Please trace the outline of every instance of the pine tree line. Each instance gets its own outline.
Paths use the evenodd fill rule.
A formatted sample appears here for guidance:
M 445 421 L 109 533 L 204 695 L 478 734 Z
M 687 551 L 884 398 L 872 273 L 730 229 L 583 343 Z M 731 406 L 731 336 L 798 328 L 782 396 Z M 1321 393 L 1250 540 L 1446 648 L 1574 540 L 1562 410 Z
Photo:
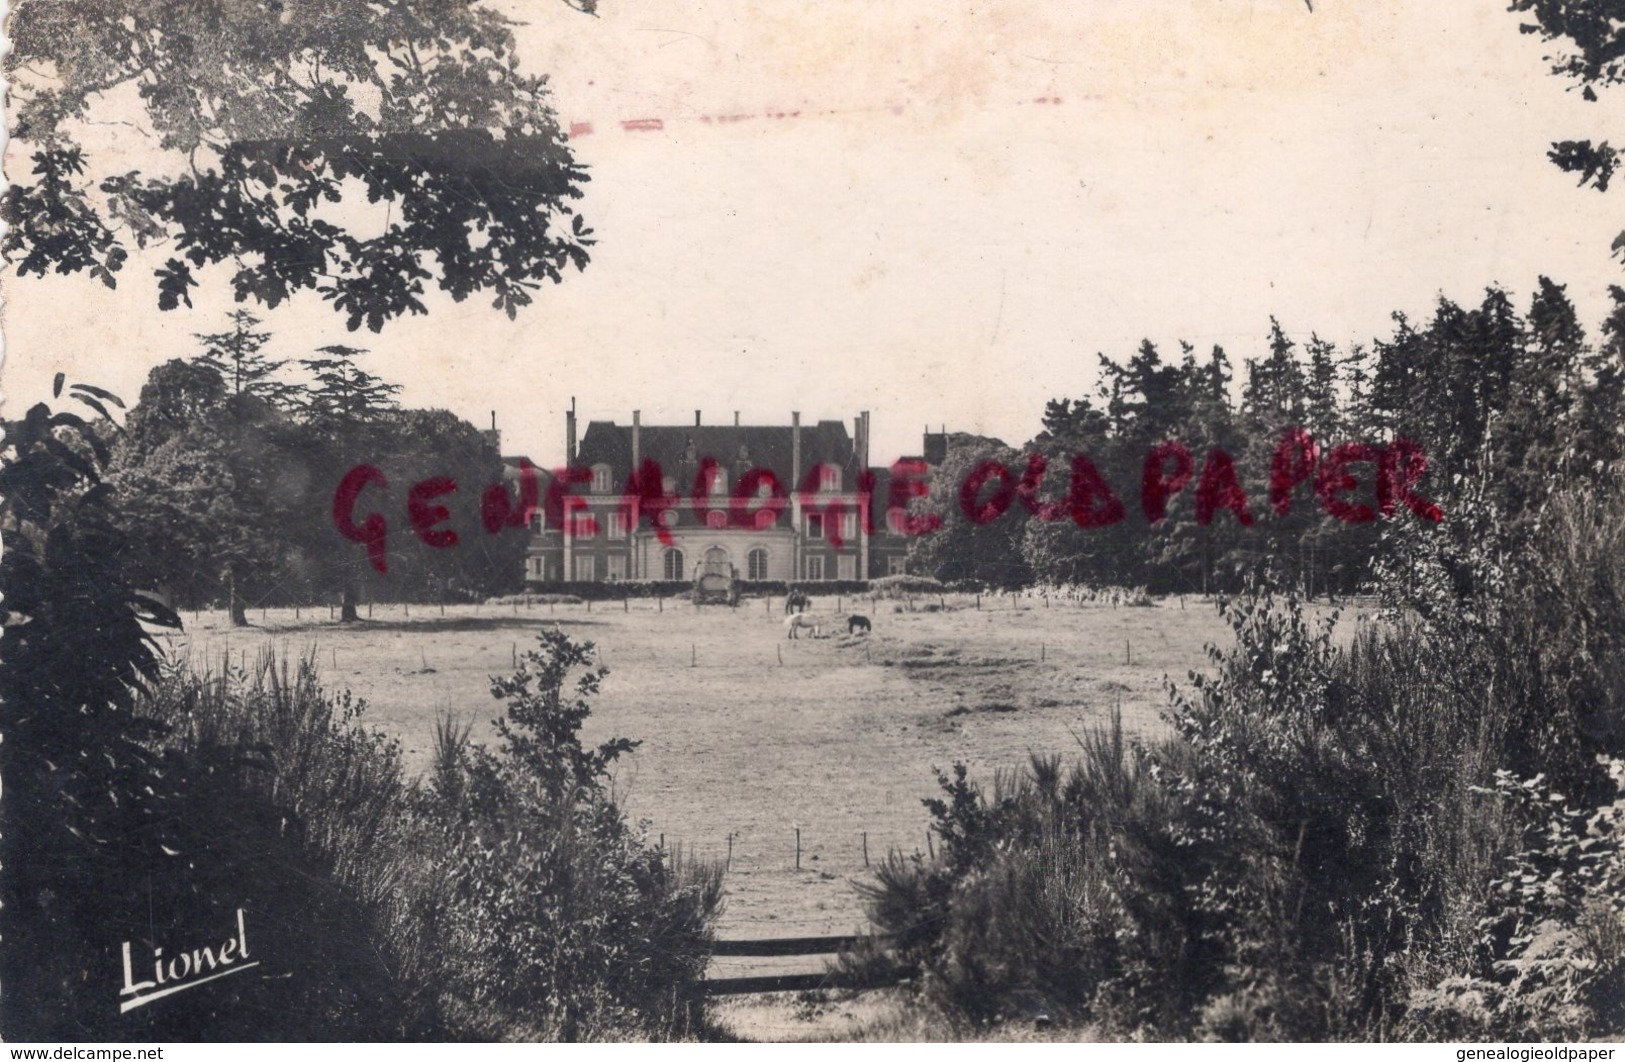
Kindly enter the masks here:
M 1525 313 L 1502 288 L 1490 288 L 1476 308 L 1441 299 L 1425 323 L 1395 313 L 1390 336 L 1344 350 L 1314 334 L 1300 345 L 1272 317 L 1266 356 L 1242 362 L 1239 383 L 1230 356 L 1218 345 L 1204 355 L 1185 342 L 1174 360 L 1148 340 L 1124 363 L 1101 355 L 1095 393 L 1047 403 L 1040 432 L 1019 451 L 972 437 L 958 438 L 936 474 L 927 507 L 943 519 L 942 530 L 913 544 L 912 563 L 938 577 L 1014 587 L 1033 583 L 1142 586 L 1161 593 L 1233 590 L 1263 571 L 1309 595 L 1352 592 L 1368 582 L 1388 524 L 1415 514 L 1380 493 L 1384 470 L 1403 465 L 1414 480 L 1413 497 L 1446 503 L 1470 485 L 1483 491 L 1508 528 L 1533 530 L 1542 501 L 1557 483 L 1607 478 L 1625 455 L 1625 291 L 1611 287 L 1613 307 L 1595 339 L 1587 335 L 1563 287 L 1542 276 Z M 1019 485 L 986 475 L 969 498 L 966 484 L 991 460 L 1023 477 Z M 1142 504 L 1156 476 L 1167 496 L 1162 520 Z M 977 506 L 1002 503 L 1009 510 L 982 524 Z M 1092 491 L 1078 487 L 1078 475 L 1099 476 Z M 1325 482 L 1344 475 L 1346 491 Z

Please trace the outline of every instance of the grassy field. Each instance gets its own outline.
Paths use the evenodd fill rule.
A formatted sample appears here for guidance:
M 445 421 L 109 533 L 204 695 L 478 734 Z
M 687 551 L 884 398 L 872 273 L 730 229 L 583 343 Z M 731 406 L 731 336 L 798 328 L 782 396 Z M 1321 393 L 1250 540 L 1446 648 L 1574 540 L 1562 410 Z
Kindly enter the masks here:
M 240 662 L 268 643 L 284 653 L 316 653 L 327 685 L 348 688 L 369 702 L 364 721 L 400 738 L 412 770 L 427 766 L 437 714 L 473 720 L 477 739 L 500 709 L 487 690 L 487 676 L 507 671 L 539 625 L 553 624 L 596 643 L 610 674 L 586 732 L 589 740 L 624 734 L 643 743 L 616 773 L 616 788 L 626 807 L 669 845 L 722 861 L 731 857 L 723 935 L 740 936 L 836 933 L 860 929 L 863 915 L 850 883 L 863 875 L 865 834 L 869 857 L 925 848 L 928 821 L 920 798 L 934 794 L 933 770 L 963 759 L 982 778 L 1023 764 L 1030 752 L 1063 751 L 1119 704 L 1130 733 L 1159 733 L 1164 678 L 1205 666 L 1204 643 L 1229 635 L 1211 605 L 1174 600 L 1139 608 L 1068 604 L 1046 608 L 1040 598 L 984 598 L 981 607 L 950 597 L 947 611 L 898 611 L 891 601 L 857 605 L 874 619 L 873 636 L 786 639 L 780 602 L 748 601 L 736 610 L 670 601 L 557 606 L 374 607 L 371 620 L 347 628 L 328 622 L 326 611 L 251 613 L 251 628 L 231 631 L 221 613 L 187 614 L 187 632 L 171 642 L 198 667 Z M 813 612 L 833 621 L 837 601 L 817 599 Z M 801 868 L 796 868 L 796 829 L 801 833 Z

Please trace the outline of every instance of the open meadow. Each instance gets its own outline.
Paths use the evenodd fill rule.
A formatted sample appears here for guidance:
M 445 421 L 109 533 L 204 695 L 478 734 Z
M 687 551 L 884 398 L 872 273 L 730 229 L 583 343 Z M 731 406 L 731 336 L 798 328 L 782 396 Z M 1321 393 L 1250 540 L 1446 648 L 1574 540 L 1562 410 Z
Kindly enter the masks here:
M 232 630 L 221 612 L 186 613 L 186 632 L 168 637 L 173 651 L 199 668 L 239 666 L 269 645 L 284 655 L 315 654 L 328 689 L 349 689 L 367 702 L 363 723 L 400 738 L 410 772 L 428 767 L 437 717 L 448 714 L 473 723 L 475 740 L 493 740 L 490 723 L 501 707 L 489 694 L 488 676 L 506 672 L 544 624 L 594 642 L 609 673 L 583 736 L 592 743 L 622 735 L 642 742 L 617 768 L 614 787 L 624 806 L 669 847 L 728 863 L 723 938 L 849 933 L 865 925 L 854 883 L 889 850 L 925 850 L 929 818 L 920 800 L 937 792 L 933 771 L 963 760 L 978 780 L 1024 766 L 1030 753 L 1067 752 L 1086 729 L 1105 724 L 1117 705 L 1130 735 L 1161 734 L 1166 678 L 1207 667 L 1204 645 L 1231 637 L 1213 604 L 1193 598 L 1134 608 L 1020 597 L 949 596 L 906 603 L 815 597 L 811 613 L 827 621 L 821 638 L 786 639 L 782 598 L 745 600 L 737 609 L 667 599 L 563 605 L 372 606 L 370 619 L 348 627 L 329 622 L 326 609 L 252 611 L 250 628 Z M 847 635 L 844 615 L 856 611 L 872 616 L 872 635 Z

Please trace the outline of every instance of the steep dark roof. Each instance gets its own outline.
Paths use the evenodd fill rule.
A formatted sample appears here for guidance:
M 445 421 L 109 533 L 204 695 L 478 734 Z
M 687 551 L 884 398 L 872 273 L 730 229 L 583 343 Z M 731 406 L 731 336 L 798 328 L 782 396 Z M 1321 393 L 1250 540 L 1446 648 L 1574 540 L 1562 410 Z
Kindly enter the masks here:
M 681 480 L 693 475 L 700 459 L 709 456 L 736 475 L 746 467 L 766 467 L 787 480 L 792 474 L 793 443 L 791 426 L 654 426 L 640 428 L 641 459 L 658 461 L 664 473 Z M 826 420 L 801 427 L 801 476 L 816 464 L 833 463 L 843 467 L 849 489 L 856 484 L 857 467 L 852 439 L 844 422 Z M 623 485 L 632 470 L 632 428 L 609 421 L 591 421 L 580 442 L 576 465 L 609 464 L 617 486 Z M 798 484 L 786 483 L 788 489 Z

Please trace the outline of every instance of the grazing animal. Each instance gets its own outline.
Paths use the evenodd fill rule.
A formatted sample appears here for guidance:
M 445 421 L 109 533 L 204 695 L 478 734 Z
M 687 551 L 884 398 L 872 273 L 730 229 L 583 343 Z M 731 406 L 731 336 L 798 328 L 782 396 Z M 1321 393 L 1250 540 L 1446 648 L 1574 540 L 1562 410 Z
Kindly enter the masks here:
M 805 612 L 810 605 L 810 598 L 806 593 L 800 590 L 791 590 L 787 596 L 785 606 L 785 614 L 800 612 Z
M 821 633 L 819 621 L 816 617 L 805 613 L 798 613 L 787 617 L 784 621 L 784 626 L 787 631 L 787 638 L 794 639 L 799 637 L 799 629 L 811 629 L 813 637 L 818 637 Z
M 848 624 L 849 634 L 853 634 L 861 630 L 865 634 L 872 632 L 872 626 L 870 618 L 866 616 L 853 614 L 848 617 Z

